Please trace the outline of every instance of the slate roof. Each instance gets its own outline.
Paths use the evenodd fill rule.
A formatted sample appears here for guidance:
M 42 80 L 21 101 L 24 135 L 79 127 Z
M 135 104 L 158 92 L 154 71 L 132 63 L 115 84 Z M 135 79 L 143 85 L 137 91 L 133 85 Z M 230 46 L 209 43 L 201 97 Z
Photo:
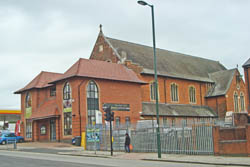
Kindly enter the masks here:
M 156 49 L 157 59 L 157 67 L 158 75 L 166 76 L 170 77 L 187 79 L 192 80 L 207 82 L 213 82 L 209 77 L 209 73 L 212 73 L 223 70 L 227 70 L 224 66 L 217 61 L 210 60 L 183 54 L 161 49 Z M 117 53 L 119 58 L 129 60 L 142 66 L 144 71 L 141 73 L 148 74 L 154 74 L 153 67 L 153 51 L 152 47 L 115 39 L 104 36 L 105 40 L 110 44 L 114 51 L 114 53 Z
M 218 117 L 218 116 L 210 107 L 206 106 L 202 106 L 183 104 L 167 104 L 159 103 L 159 116 L 181 117 Z M 142 102 L 142 111 L 141 115 L 144 116 L 156 116 L 155 105 L 155 103 Z
M 124 65 L 113 63 L 103 61 L 86 59 L 80 58 L 77 62 L 70 67 L 63 75 L 63 76 L 51 82 L 52 83 L 58 82 L 58 81 L 66 79 L 73 77 L 85 77 L 103 79 L 121 81 L 137 83 L 142 84 L 146 84 L 145 82 L 140 80 L 137 76 L 132 70 L 125 67 Z
M 52 86 L 52 85 L 48 83 L 56 79 L 61 77 L 64 74 L 49 72 L 41 71 L 43 72 L 39 72 L 41 73 L 35 77 L 32 81 L 23 88 L 13 93 L 18 94 L 19 94 L 25 91 L 36 88 L 45 88 L 51 86 Z
M 243 65 L 242 67 L 245 67 L 250 66 L 250 57 Z
M 232 81 L 234 76 L 237 69 L 233 69 L 229 70 L 226 70 L 220 71 L 213 73 L 209 74 L 211 79 L 216 82 L 215 83 L 215 84 L 212 90 L 212 91 L 209 92 L 206 97 L 212 97 L 216 96 L 225 95 L 230 87 Z

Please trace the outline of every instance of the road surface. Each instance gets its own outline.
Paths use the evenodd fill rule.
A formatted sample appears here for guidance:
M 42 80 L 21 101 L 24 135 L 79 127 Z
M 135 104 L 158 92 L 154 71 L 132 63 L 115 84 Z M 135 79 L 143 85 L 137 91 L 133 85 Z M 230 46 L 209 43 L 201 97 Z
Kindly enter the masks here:
M 165 167 L 163 166 L 170 167 L 221 167 L 223 166 L 209 165 L 191 164 L 177 163 L 163 162 L 151 161 L 133 160 L 129 160 L 109 158 L 83 157 L 85 156 L 75 156 L 61 155 L 42 153 L 34 153 L 26 152 L 12 151 L 0 150 L 0 167 L 12 167 L 16 166 L 21 167 Z

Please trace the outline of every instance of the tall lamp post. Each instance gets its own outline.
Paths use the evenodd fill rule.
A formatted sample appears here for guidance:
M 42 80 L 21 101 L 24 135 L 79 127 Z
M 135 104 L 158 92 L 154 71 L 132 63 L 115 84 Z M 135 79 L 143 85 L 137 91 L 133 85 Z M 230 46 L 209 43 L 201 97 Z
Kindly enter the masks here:
M 155 33 L 154 16 L 154 6 L 147 3 L 148 2 L 142 1 L 137 1 L 139 5 L 147 6 L 151 7 L 152 17 L 152 23 L 153 39 L 153 46 L 154 62 L 154 70 L 155 86 L 155 93 L 156 107 L 157 123 L 157 130 L 156 128 L 157 134 L 157 142 L 158 154 L 158 158 L 161 158 L 161 144 L 160 137 L 159 120 L 159 115 L 158 98 L 158 87 L 157 72 L 157 68 L 156 51 L 155 37 Z

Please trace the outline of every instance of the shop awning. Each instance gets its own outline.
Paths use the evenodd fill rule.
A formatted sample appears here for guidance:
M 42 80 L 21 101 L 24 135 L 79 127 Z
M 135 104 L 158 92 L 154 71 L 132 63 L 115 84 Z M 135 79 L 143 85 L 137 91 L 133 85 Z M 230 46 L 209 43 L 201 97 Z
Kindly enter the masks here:
M 16 110 L 4 109 L 0 109 L 0 114 L 21 114 L 21 110 Z

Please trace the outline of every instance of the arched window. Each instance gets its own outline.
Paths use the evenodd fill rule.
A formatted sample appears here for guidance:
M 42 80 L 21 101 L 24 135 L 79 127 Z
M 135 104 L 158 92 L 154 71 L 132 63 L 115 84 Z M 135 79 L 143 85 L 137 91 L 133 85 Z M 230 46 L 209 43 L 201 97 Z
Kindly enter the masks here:
M 64 110 L 63 108 L 64 116 L 64 134 L 65 136 L 70 135 L 72 135 L 72 93 L 71 88 L 69 82 L 66 82 L 63 89 L 63 104 Z
M 95 82 L 94 81 L 90 81 L 88 84 L 87 89 L 87 101 L 88 117 L 88 124 L 91 125 L 96 121 L 96 111 L 99 110 L 99 95 L 98 88 Z
M 234 106 L 235 112 L 239 112 L 238 98 L 238 95 L 236 91 L 234 94 Z
M 240 93 L 240 97 L 241 111 L 244 112 L 245 110 L 245 104 L 244 93 L 242 92 Z
M 27 92 L 25 99 L 25 107 L 27 108 L 31 107 L 31 97 L 29 92 Z
M 191 86 L 190 88 L 189 86 L 189 99 L 190 103 L 196 103 L 196 92 L 195 87 Z
M 63 89 L 63 98 L 64 100 L 68 100 L 71 99 L 72 95 L 71 97 L 71 88 L 69 82 L 66 82 Z
M 172 83 L 171 86 L 171 100 L 174 102 L 178 102 L 178 85 L 176 83 Z

